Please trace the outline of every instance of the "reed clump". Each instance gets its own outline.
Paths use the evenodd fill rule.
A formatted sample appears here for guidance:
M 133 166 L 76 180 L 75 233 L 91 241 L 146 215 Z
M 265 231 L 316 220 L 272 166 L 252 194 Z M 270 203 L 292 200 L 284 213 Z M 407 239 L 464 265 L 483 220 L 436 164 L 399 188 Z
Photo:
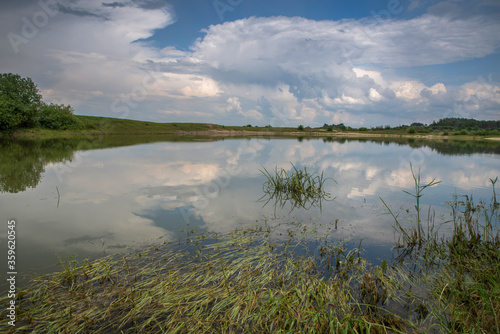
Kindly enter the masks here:
M 325 177 L 323 173 L 309 172 L 306 167 L 300 169 L 291 163 L 292 167 L 290 171 L 281 168 L 275 167 L 274 173 L 269 172 L 267 169 L 261 170 L 267 180 L 263 183 L 263 188 L 264 196 L 259 200 L 267 202 L 263 205 L 266 206 L 271 200 L 275 200 L 275 207 L 283 208 L 289 202 L 291 206 L 291 210 L 301 207 L 307 209 L 316 206 L 321 207 L 322 200 L 332 200 L 331 194 L 325 191 L 325 183 L 329 180 L 336 182 L 334 179 Z

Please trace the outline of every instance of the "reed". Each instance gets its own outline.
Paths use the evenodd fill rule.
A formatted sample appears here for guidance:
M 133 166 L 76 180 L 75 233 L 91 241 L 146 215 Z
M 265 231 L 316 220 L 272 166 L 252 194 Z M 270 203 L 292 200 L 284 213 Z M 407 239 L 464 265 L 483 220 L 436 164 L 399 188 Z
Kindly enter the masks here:
M 415 177 L 415 193 L 417 216 L 416 226 L 401 226 L 397 216 L 382 199 L 383 203 L 394 220 L 394 226 L 403 244 L 398 241 L 397 248 L 402 249 L 394 264 L 388 272 L 388 276 L 399 282 L 400 286 L 392 285 L 389 292 L 399 304 L 403 304 L 415 314 L 415 325 L 427 331 L 458 333 L 500 333 L 500 237 L 499 224 L 500 218 L 494 196 L 490 205 L 483 202 L 475 203 L 472 196 L 467 195 L 459 196 L 455 195 L 449 203 L 452 219 L 442 224 L 451 224 L 451 228 L 443 231 L 434 230 L 434 215 L 428 215 L 426 232 L 423 228 L 418 214 L 420 190 L 436 184 L 435 180 L 420 187 L 420 176 Z
M 319 206 L 321 210 L 322 200 L 333 200 L 330 193 L 324 190 L 326 181 L 331 180 L 336 183 L 334 179 L 324 177 L 323 171 L 321 174 L 315 172 L 313 173 L 309 172 L 305 166 L 303 169 L 298 169 L 295 165 L 291 164 L 292 168 L 289 172 L 282 168 L 275 167 L 274 173 L 271 173 L 266 169 L 260 171 L 267 179 L 263 184 L 263 189 L 264 195 L 259 201 L 265 201 L 264 206 L 268 204 L 271 200 L 275 201 L 275 207 L 283 208 L 289 202 L 291 206 L 291 211 L 296 208 L 302 207 L 308 209 L 314 206 Z
M 415 209 L 416 219 L 411 226 L 403 226 L 398 219 L 399 215 L 394 213 L 384 200 L 379 197 L 381 201 L 387 210 L 387 214 L 391 215 L 394 221 L 394 225 L 393 226 L 400 238 L 397 243 L 396 248 L 402 249 L 401 257 L 404 257 L 413 251 L 414 248 L 427 248 L 433 245 L 433 241 L 436 241 L 437 232 L 435 228 L 435 214 L 430 205 L 427 212 L 426 229 L 424 226 L 424 222 L 421 217 L 422 206 L 420 200 L 423 195 L 424 190 L 440 183 L 435 178 L 425 184 L 421 183 L 420 168 L 416 174 L 411 163 L 410 164 L 410 169 L 412 173 L 412 177 L 414 182 L 414 194 L 404 190 L 403 192 L 409 195 L 415 199 Z
M 394 267 L 389 275 L 396 278 L 405 287 L 400 292 L 398 301 L 419 314 L 419 328 L 425 323 L 427 330 L 433 329 L 437 332 L 460 333 L 500 333 L 500 236 L 498 228 L 498 214 L 493 206 L 488 207 L 483 203 L 475 204 L 471 196 L 456 196 L 450 204 L 453 212 L 452 225 L 452 233 L 448 237 L 442 236 L 433 240 L 432 263 L 425 259 L 430 253 L 420 254 L 410 265 Z

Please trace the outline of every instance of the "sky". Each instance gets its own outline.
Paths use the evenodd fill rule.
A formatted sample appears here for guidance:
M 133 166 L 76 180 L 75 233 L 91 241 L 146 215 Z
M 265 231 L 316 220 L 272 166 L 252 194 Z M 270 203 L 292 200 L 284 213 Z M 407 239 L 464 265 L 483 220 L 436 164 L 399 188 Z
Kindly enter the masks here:
M 358 0 L 348 1 L 328 0 L 122 0 L 18 0 L 0 2 L 0 73 L 17 73 L 32 80 L 38 85 L 46 103 L 71 104 L 76 114 L 123 118 L 161 122 L 197 122 L 227 125 L 318 126 L 343 123 L 353 127 L 394 126 L 416 122 L 427 124 L 445 117 L 460 117 L 500 121 L 500 1 L 496 0 Z

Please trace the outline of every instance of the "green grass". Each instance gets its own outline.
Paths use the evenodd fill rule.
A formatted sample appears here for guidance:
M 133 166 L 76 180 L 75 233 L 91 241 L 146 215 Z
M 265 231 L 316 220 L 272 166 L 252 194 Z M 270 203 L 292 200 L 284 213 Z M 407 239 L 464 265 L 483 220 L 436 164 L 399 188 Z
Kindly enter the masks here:
M 97 135 L 151 135 L 180 134 L 194 132 L 210 132 L 214 133 L 217 131 L 242 131 L 254 133 L 269 132 L 270 130 L 274 133 L 284 133 L 293 131 L 293 129 L 285 128 L 244 127 L 230 126 L 223 126 L 214 124 L 200 123 L 161 123 L 104 117 L 88 116 L 76 116 L 81 121 L 83 128 L 78 130 L 51 130 L 39 128 L 27 129 L 18 131 L 15 135 L 22 136 L 31 136 L 40 137 L 54 136 Z
M 274 206 L 282 208 L 288 203 L 291 205 L 291 210 L 301 207 L 308 209 L 314 206 L 321 206 L 322 200 L 332 200 L 331 195 L 324 190 L 324 186 L 327 180 L 336 181 L 331 178 L 325 178 L 323 174 L 314 173 L 310 173 L 305 166 L 303 170 L 297 168 L 292 164 L 292 168 L 289 173 L 284 168 L 279 169 L 276 167 L 274 173 L 272 174 L 264 168 L 261 172 L 267 179 L 263 184 L 263 189 L 264 195 L 260 200 L 265 202 L 264 206 L 274 199 Z
M 200 135 L 214 134 L 218 131 L 226 131 L 225 135 L 238 136 L 268 136 L 315 137 L 345 136 L 354 137 L 358 135 L 364 138 L 382 136 L 386 138 L 417 138 L 421 136 L 431 135 L 435 138 L 447 138 L 441 132 L 421 133 L 410 134 L 405 130 L 355 129 L 351 129 L 347 131 L 331 130 L 320 128 L 305 128 L 301 132 L 295 127 L 285 127 L 229 126 L 201 123 L 161 123 L 104 117 L 76 115 L 82 125 L 82 129 L 74 130 L 52 130 L 37 128 L 19 130 L 12 135 L 28 137 L 59 137 L 84 136 L 115 135 L 191 135 L 196 132 Z M 477 136 L 473 133 L 466 135 L 451 136 L 455 139 L 481 141 L 485 136 Z M 488 137 L 499 137 L 493 134 Z M 231 130 L 235 134 L 228 134 Z
M 103 333 L 248 333 L 271 332 L 361 333 L 384 332 L 390 326 L 400 328 L 404 323 L 399 317 L 376 306 L 380 298 L 378 290 L 382 288 L 374 275 L 366 274 L 369 266 L 355 251 L 347 252 L 343 246 L 333 247 L 326 245 L 322 252 L 323 260 L 334 263 L 333 257 L 341 259 L 329 271 L 331 275 L 327 279 L 311 256 L 293 257 L 291 239 L 297 248 L 303 237 L 310 233 L 303 225 L 289 229 L 291 238 L 288 242 L 273 240 L 271 227 L 238 231 L 204 243 L 201 235 L 182 251 L 168 245 L 126 257 L 110 257 L 81 265 L 73 263 L 65 264 L 62 272 L 37 279 L 31 287 L 19 293 L 16 330 L 32 332 Z M 9 332 L 6 322 L 1 321 L 0 329 Z
M 74 130 L 51 130 L 39 128 L 27 129 L 18 131 L 15 135 L 20 136 L 49 137 L 85 136 L 114 135 L 155 135 L 176 134 L 184 132 L 223 130 L 224 126 L 200 123 L 160 123 L 113 118 L 89 116 L 76 116 L 82 122 L 82 129 Z

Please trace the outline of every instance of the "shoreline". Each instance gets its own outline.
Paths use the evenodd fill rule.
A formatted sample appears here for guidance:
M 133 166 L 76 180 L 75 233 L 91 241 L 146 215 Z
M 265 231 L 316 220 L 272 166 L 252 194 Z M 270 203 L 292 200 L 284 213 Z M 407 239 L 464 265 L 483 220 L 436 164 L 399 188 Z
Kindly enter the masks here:
M 342 131 L 338 130 L 328 131 L 323 128 L 306 128 L 300 131 L 296 128 L 232 126 L 228 126 L 205 123 L 158 123 L 124 119 L 89 116 L 78 116 L 83 124 L 83 128 L 71 130 L 51 130 L 39 128 L 25 129 L 10 133 L 0 133 L 0 139 L 5 137 L 38 139 L 49 138 L 67 138 L 109 136 L 155 136 L 192 137 L 212 137 L 216 138 L 233 137 L 250 138 L 254 137 L 311 138 L 384 138 L 391 139 L 404 138 L 408 139 L 445 140 L 451 139 L 481 141 L 486 140 L 500 142 L 500 137 L 493 137 L 487 135 L 481 136 L 470 134 L 458 134 L 443 135 L 443 131 L 436 131 L 432 133 L 411 133 L 399 130 L 385 130 L 382 134 L 380 130 L 350 131 Z
M 0 134 L 0 138 L 35 139 L 60 138 L 95 137 L 104 136 L 124 136 L 181 137 L 202 137 L 225 138 L 253 138 L 264 137 L 287 138 L 332 138 L 341 139 L 343 138 L 354 139 L 358 138 L 363 139 L 397 139 L 401 138 L 410 139 L 439 140 L 454 140 L 489 141 L 500 142 L 500 137 L 484 137 L 469 135 L 447 136 L 431 134 L 420 134 L 394 133 L 389 134 L 371 133 L 346 132 L 296 131 L 256 131 L 234 130 L 215 130 L 189 131 L 173 131 L 157 132 L 159 131 L 145 132 L 140 131 L 128 133 L 119 132 L 97 131 L 27 131 L 17 132 L 9 134 Z

